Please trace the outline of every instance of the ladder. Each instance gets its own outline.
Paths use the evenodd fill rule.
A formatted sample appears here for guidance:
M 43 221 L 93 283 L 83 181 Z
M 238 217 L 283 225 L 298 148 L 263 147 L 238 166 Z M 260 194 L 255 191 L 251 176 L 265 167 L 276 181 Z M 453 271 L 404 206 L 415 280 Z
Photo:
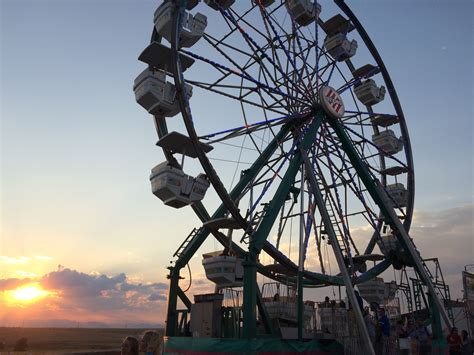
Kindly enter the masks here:
M 449 286 L 445 282 L 439 262 L 438 258 L 429 258 L 427 259 L 422 259 L 422 266 L 428 275 L 435 290 L 436 296 L 440 298 L 443 302 L 450 320 L 454 325 L 454 315 L 451 303 L 450 291 Z M 428 302 L 425 295 L 424 284 L 416 275 L 416 278 L 411 278 L 413 289 L 413 295 L 415 310 L 419 310 L 422 309 L 422 300 L 426 307 L 428 307 Z M 434 264 L 434 268 L 430 268 L 428 264 Z
M 329 216 L 331 224 L 336 235 L 336 238 L 340 249 L 343 255 L 348 259 L 349 257 L 349 249 L 345 240 L 344 235 L 341 229 L 337 218 L 330 200 L 329 196 L 328 194 L 325 198 L 325 206 Z M 325 231 L 325 234 L 327 234 L 327 231 Z
M 445 283 L 441 268 L 439 262 L 438 258 L 430 258 L 422 260 L 422 264 L 425 270 L 429 276 L 435 289 L 437 295 L 443 300 L 446 310 L 451 321 L 454 325 L 454 316 L 451 301 L 450 291 L 449 286 Z M 428 265 L 428 263 L 434 263 L 434 274 Z
M 410 285 L 405 266 L 401 271 L 400 278 L 400 282 L 398 286 L 397 287 L 404 295 L 406 299 L 407 303 L 407 309 L 408 313 L 412 313 L 413 311 L 413 300 Z
M 177 257 L 178 259 L 183 255 L 184 255 L 189 246 L 192 245 L 194 238 L 202 231 L 203 227 L 199 228 L 200 229 L 195 228 L 193 229 L 183 242 L 178 248 L 173 255 L 173 257 Z

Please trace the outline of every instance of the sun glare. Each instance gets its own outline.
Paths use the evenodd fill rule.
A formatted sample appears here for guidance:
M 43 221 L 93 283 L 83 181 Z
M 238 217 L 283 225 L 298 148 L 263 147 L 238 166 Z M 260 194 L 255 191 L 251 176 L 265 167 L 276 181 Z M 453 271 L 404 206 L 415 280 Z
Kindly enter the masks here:
M 50 294 L 50 292 L 46 290 L 42 289 L 42 287 L 37 284 L 29 284 L 16 289 L 15 290 L 7 291 L 7 295 L 10 300 L 18 302 L 27 303 L 34 302 Z

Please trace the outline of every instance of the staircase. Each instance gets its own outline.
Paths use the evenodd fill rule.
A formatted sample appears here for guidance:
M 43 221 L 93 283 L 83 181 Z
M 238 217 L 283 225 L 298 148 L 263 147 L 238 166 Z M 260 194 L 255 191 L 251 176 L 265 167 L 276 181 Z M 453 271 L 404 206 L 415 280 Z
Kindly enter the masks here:
M 422 259 L 422 264 L 424 269 L 428 275 L 434 287 L 436 294 L 443 302 L 451 322 L 454 324 L 454 316 L 451 301 L 449 285 L 445 283 L 438 258 L 430 258 L 428 259 Z M 415 311 L 422 309 L 422 301 L 428 309 L 428 301 L 426 298 L 423 282 L 416 275 L 416 278 L 411 278 L 413 289 L 413 298 Z M 430 268 L 428 264 L 434 264 L 434 268 Z
M 179 247 L 173 255 L 173 257 L 177 257 L 178 259 L 183 255 L 187 252 L 186 251 L 193 242 L 194 238 L 202 231 L 203 227 L 202 227 L 198 229 L 194 228 Z

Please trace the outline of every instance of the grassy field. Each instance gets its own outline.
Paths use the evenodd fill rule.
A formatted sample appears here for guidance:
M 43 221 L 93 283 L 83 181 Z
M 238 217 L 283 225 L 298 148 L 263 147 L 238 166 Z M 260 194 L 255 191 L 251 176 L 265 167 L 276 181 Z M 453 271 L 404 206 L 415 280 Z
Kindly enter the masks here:
M 137 337 L 146 329 L 137 329 L 85 328 L 14 328 L 0 327 L 0 342 L 5 344 L 4 349 L 0 349 L 0 354 L 7 354 L 11 353 L 17 340 L 24 337 L 28 339 L 28 344 L 27 353 L 39 354 L 56 353 L 95 352 L 102 350 L 119 351 L 123 338 L 129 335 Z

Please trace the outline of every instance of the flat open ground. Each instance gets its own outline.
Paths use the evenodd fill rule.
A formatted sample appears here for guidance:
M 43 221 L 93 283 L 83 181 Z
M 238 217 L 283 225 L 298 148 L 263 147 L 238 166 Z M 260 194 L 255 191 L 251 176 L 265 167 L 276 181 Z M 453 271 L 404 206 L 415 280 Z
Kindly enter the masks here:
M 17 340 L 23 337 L 28 338 L 28 345 L 27 354 L 58 354 L 87 352 L 91 353 L 96 352 L 105 353 L 104 351 L 112 351 L 119 352 L 123 338 L 128 335 L 137 337 L 146 329 L 123 328 L 119 329 L 107 328 L 18 328 L 0 327 L 0 343 L 5 343 L 5 348 L 0 350 L 0 354 L 13 354 L 13 349 Z

